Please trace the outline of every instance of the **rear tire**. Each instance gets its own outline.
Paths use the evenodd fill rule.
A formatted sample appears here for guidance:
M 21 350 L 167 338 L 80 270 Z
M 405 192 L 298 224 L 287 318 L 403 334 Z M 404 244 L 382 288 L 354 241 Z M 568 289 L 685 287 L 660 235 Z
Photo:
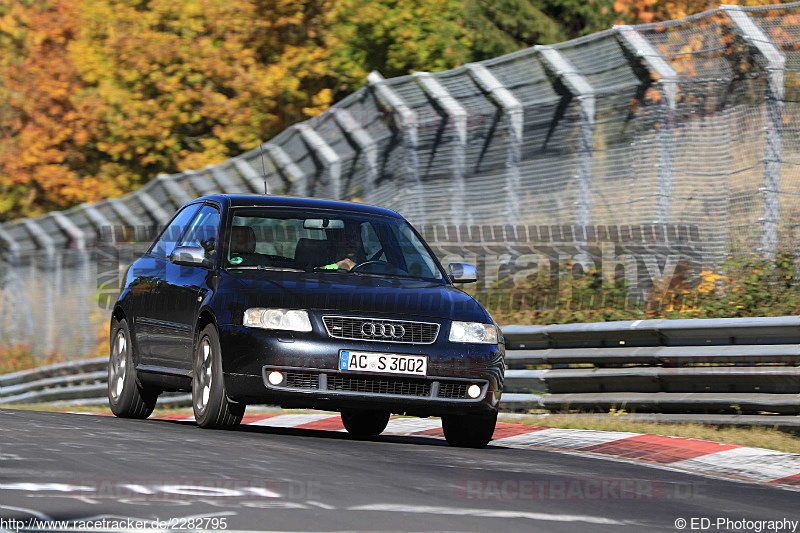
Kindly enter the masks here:
M 484 448 L 491 440 L 495 429 L 497 417 L 497 411 L 492 414 L 487 416 L 447 415 L 442 417 L 442 424 L 444 435 L 449 445 L 456 447 L 473 448 Z
M 193 408 L 196 422 L 200 427 L 222 429 L 235 427 L 241 422 L 247 404 L 231 402 L 228 398 L 225 387 L 221 362 L 221 351 L 218 333 L 213 324 L 209 324 L 200 333 L 194 354 L 192 392 Z
M 145 419 L 151 414 L 156 404 L 159 392 L 150 388 L 142 387 L 137 383 L 135 367 L 133 360 L 133 347 L 129 330 L 126 320 L 113 319 L 110 352 L 108 368 L 108 393 L 109 405 L 114 415 L 121 418 Z
M 341 418 L 344 426 L 350 435 L 361 437 L 374 436 L 378 435 L 384 431 L 388 423 L 391 413 L 384 411 L 354 410 L 343 410 L 341 413 Z

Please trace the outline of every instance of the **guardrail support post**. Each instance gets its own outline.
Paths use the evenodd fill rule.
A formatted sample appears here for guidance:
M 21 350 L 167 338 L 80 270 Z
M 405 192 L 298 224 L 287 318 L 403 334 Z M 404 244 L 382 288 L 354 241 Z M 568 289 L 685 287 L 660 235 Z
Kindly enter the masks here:
M 408 184 L 407 189 L 402 196 L 401 201 L 404 206 L 414 206 L 414 213 L 402 213 L 408 218 L 417 223 L 425 222 L 422 218 L 425 213 L 421 179 L 419 175 L 418 146 L 418 117 L 386 83 L 382 75 L 376 71 L 372 71 L 367 78 L 367 83 L 372 89 L 379 107 L 393 114 L 396 123 L 402 134 L 406 152 L 406 162 L 405 177 Z
M 475 82 L 503 111 L 508 122 L 508 147 L 506 164 L 507 168 L 506 179 L 506 204 L 508 208 L 505 225 L 516 225 L 519 220 L 519 204 L 521 181 L 520 171 L 522 144 L 523 140 L 524 106 L 485 66 L 479 63 L 471 63 L 466 65 L 468 72 Z
M 658 168 L 658 181 L 656 215 L 656 224 L 669 224 L 671 217 L 671 203 L 673 191 L 673 179 L 675 135 L 675 114 L 677 106 L 677 92 L 678 74 L 668 61 L 637 31 L 633 27 L 624 25 L 613 26 L 621 38 L 622 44 L 631 52 L 642 60 L 651 73 L 651 77 L 660 87 L 662 91 L 660 128 L 658 133 L 659 143 Z
M 348 110 L 335 108 L 332 111 L 334 119 L 345 135 L 349 137 L 358 147 L 365 158 L 366 169 L 365 176 L 365 201 L 371 204 L 378 177 L 378 151 L 374 139 L 361 127 L 356 119 Z
M 466 163 L 467 127 L 467 112 L 459 102 L 451 96 L 435 77 L 428 72 L 415 72 L 413 76 L 423 90 L 447 116 L 447 123 L 453 128 L 455 135 L 455 147 L 453 151 L 452 172 L 451 223 L 459 225 L 465 222 L 466 207 L 465 203 L 466 189 L 465 179 Z
M 767 61 L 768 79 L 766 144 L 764 162 L 764 178 L 761 190 L 763 194 L 761 246 L 760 251 L 765 258 L 773 259 L 777 253 L 778 241 L 778 226 L 780 214 L 780 198 L 781 160 L 782 142 L 781 137 L 786 59 L 785 54 L 739 5 L 721 5 L 720 7 L 730 18 L 745 40 L 759 52 Z
M 341 165 L 340 158 L 335 152 L 315 130 L 305 123 L 301 123 L 295 126 L 299 132 L 303 140 L 310 149 L 316 154 L 323 164 L 325 176 L 324 182 L 327 186 L 328 194 L 331 199 L 337 200 L 341 198 Z
M 281 147 L 275 144 L 267 143 L 263 145 L 264 150 L 283 177 L 292 193 L 301 196 L 307 196 L 309 191 L 308 188 L 308 180 L 301 170 Z
M 591 200 L 592 158 L 593 141 L 595 117 L 595 92 L 587 80 L 579 74 L 572 64 L 568 62 L 558 50 L 550 46 L 539 45 L 535 47 L 539 52 L 542 59 L 548 68 L 555 76 L 559 77 L 571 94 L 579 100 L 581 108 L 581 120 L 578 151 L 579 157 L 577 183 L 578 194 L 577 203 L 578 210 L 576 223 L 581 226 L 588 226 L 590 222 Z

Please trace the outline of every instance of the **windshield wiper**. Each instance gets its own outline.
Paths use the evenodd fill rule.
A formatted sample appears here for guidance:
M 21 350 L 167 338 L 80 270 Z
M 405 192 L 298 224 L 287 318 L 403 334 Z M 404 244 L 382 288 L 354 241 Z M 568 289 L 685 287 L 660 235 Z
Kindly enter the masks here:
M 422 281 L 432 281 L 431 279 L 414 276 L 411 275 L 395 274 L 373 273 L 369 272 L 348 272 L 349 273 L 358 276 L 380 277 L 385 278 L 395 278 L 408 279 Z
M 248 265 L 244 266 L 229 266 L 225 269 L 232 270 L 254 270 L 275 271 L 298 272 L 305 272 L 304 270 L 295 268 L 285 267 L 280 267 L 261 265 Z

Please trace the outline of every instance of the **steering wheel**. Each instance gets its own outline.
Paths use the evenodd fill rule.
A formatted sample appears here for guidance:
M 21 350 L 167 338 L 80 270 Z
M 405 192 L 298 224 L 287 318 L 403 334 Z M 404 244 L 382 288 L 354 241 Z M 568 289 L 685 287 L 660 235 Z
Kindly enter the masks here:
M 368 260 L 356 265 L 350 269 L 350 272 L 355 272 L 359 269 L 365 266 L 372 265 L 382 265 L 390 267 L 394 270 L 398 270 L 398 268 L 390 262 L 381 260 Z

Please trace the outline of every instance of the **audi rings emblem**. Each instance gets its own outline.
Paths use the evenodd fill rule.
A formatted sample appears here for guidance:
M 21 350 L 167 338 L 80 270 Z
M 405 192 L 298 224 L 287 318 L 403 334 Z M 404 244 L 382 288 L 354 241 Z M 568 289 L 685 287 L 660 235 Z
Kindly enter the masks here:
M 391 339 L 401 339 L 405 334 L 405 330 L 403 326 L 398 324 L 371 322 L 362 323 L 361 332 L 365 337 L 375 337 Z

